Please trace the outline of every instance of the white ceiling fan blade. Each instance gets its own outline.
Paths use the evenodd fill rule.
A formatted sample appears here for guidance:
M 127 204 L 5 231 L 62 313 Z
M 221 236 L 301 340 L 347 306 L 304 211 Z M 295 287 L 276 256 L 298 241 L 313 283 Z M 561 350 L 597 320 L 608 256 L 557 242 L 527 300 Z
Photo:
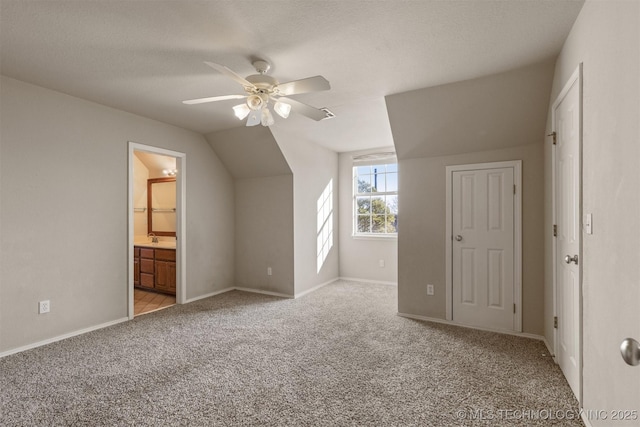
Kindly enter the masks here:
M 325 109 L 319 109 L 295 100 L 290 98 L 281 97 L 276 100 L 291 105 L 293 112 L 303 115 L 312 119 L 318 121 L 325 119 L 334 117 L 334 114 L 329 112 Z
M 227 100 L 234 99 L 242 99 L 246 98 L 246 95 L 228 95 L 224 96 L 219 96 L 202 98 L 182 101 L 185 104 L 191 105 L 194 104 L 199 104 L 211 102 Z
M 312 92 L 330 90 L 330 82 L 321 76 L 315 76 L 307 78 L 278 84 L 275 91 L 280 95 L 284 96 Z
M 237 82 L 246 87 L 255 88 L 254 84 L 248 81 L 225 66 L 218 64 L 210 62 L 205 61 L 204 63 L 207 65 L 223 74 L 224 74 L 233 79 Z

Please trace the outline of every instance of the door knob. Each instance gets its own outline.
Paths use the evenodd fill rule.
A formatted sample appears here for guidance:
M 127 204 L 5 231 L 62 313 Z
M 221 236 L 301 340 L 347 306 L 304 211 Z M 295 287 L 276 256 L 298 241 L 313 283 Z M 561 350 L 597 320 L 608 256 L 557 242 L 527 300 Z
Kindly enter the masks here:
M 622 357 L 627 364 L 633 366 L 640 365 L 640 343 L 634 339 L 630 338 L 626 338 L 621 344 L 620 349 Z
M 574 262 L 577 266 L 578 262 L 578 255 L 574 255 L 572 258 L 570 255 L 566 255 L 564 259 L 565 263 L 569 264 L 572 262 Z
M 460 235 L 456 235 L 455 238 L 456 241 L 462 241 L 463 237 Z

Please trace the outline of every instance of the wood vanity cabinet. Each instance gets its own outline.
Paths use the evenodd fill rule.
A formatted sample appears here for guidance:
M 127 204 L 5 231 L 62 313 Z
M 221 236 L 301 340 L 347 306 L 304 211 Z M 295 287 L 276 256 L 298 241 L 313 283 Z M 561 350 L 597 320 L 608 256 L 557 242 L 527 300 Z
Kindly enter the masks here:
M 134 286 L 139 286 L 140 284 L 140 248 L 136 247 L 134 247 Z
M 176 288 L 176 266 L 175 257 L 176 253 L 175 250 L 161 249 L 155 249 L 155 288 L 160 291 L 171 293 L 175 296 Z
M 175 295 L 176 291 L 176 253 L 175 249 L 154 248 L 140 247 L 134 247 L 134 285 L 141 288 L 165 293 Z M 136 274 L 139 274 L 139 278 L 136 283 Z M 138 261 L 136 264 L 136 254 L 140 255 L 137 257 Z

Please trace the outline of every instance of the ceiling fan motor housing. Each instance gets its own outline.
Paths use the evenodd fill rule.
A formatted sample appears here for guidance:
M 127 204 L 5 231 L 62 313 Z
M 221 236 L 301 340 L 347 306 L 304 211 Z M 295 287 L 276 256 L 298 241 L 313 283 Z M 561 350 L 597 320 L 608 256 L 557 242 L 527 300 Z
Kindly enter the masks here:
M 267 93 L 269 94 L 273 92 L 274 88 L 278 85 L 278 81 L 274 78 L 270 76 L 261 74 L 246 76 L 246 80 L 253 84 L 258 90 L 252 92 L 263 93 Z
M 271 67 L 269 63 L 265 61 L 261 60 L 257 60 L 253 62 L 252 63 L 252 64 L 258 73 L 263 74 L 267 73 L 270 69 Z

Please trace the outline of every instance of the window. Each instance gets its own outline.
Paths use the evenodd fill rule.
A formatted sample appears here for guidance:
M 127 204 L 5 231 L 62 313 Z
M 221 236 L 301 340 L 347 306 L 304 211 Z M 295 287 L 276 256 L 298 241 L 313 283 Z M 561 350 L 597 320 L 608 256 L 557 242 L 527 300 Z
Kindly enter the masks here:
M 398 221 L 398 172 L 397 163 L 388 163 L 360 165 L 356 164 L 353 168 L 354 202 L 354 235 L 364 236 L 369 235 L 380 236 L 384 235 L 393 236 L 397 235 Z

